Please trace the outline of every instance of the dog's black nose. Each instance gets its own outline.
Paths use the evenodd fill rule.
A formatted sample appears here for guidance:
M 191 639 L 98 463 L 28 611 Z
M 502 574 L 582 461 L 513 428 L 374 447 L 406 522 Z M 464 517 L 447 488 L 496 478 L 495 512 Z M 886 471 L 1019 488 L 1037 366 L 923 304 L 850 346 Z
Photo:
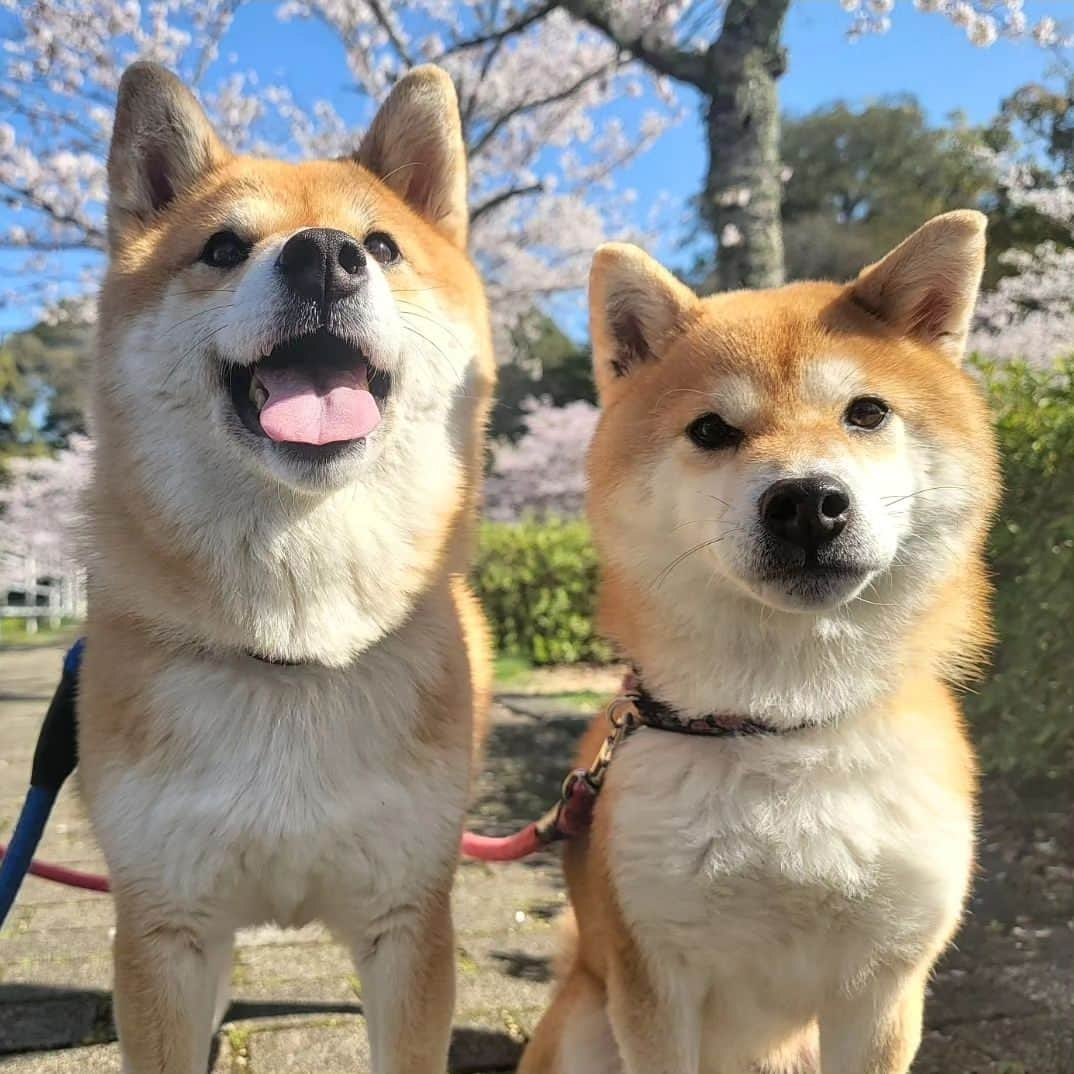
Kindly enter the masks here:
M 759 506 L 763 525 L 772 536 L 809 552 L 814 552 L 821 546 L 837 537 L 848 521 L 851 508 L 850 492 L 843 483 L 832 477 L 825 476 L 800 479 L 781 480 L 772 484 L 761 497 Z
M 363 284 L 366 270 L 366 256 L 362 247 L 349 235 L 339 230 L 320 228 L 310 228 L 297 233 L 288 240 L 279 255 L 277 265 L 291 290 L 301 297 L 315 301 L 323 306 L 355 293 Z

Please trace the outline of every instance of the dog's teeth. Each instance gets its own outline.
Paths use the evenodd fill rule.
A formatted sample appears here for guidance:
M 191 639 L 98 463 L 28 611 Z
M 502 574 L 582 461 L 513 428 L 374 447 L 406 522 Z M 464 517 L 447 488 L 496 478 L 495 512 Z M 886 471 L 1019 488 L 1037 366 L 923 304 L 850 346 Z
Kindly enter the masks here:
M 249 393 L 249 397 L 259 411 L 262 409 L 268 397 L 268 393 L 260 381 L 256 377 L 252 378 Z

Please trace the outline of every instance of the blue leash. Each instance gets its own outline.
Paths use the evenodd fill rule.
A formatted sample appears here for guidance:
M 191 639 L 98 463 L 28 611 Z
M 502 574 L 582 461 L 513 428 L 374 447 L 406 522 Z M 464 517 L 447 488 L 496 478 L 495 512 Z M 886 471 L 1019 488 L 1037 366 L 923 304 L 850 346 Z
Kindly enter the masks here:
M 0 862 L 0 927 L 4 922 L 28 870 L 61 787 L 77 764 L 76 704 L 79 673 L 86 639 L 80 638 L 65 655 L 62 677 L 51 702 L 39 735 L 32 764 L 31 783 L 10 842 Z

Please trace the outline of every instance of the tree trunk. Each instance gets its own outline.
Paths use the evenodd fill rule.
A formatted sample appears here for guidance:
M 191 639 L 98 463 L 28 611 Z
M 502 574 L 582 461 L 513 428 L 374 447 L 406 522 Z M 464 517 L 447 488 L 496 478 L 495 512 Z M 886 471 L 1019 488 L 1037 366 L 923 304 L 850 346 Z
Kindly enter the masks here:
M 779 39 L 789 0 L 732 0 L 726 12 L 723 31 L 709 53 L 710 82 L 705 107 L 709 161 L 701 208 L 718 244 L 715 283 L 718 290 L 779 286 L 785 280 L 781 216 L 780 118 L 777 83 L 787 64 Z
M 555 0 L 559 5 L 604 34 L 620 48 L 658 73 L 694 87 L 703 95 L 710 163 L 700 208 L 718 244 L 716 284 L 719 290 L 776 286 L 784 281 L 781 205 L 780 123 L 777 81 L 786 68 L 786 54 L 780 42 L 789 0 L 726 0 L 720 35 L 704 49 L 653 40 L 644 26 L 625 28 L 615 13 L 617 0 Z

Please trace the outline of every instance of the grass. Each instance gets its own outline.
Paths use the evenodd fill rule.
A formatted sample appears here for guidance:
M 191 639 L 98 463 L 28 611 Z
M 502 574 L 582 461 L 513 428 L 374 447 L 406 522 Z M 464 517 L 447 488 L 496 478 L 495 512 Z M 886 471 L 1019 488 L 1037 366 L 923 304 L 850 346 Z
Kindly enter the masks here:
M 499 655 L 495 658 L 494 667 L 494 678 L 496 689 L 502 689 L 509 686 L 516 687 L 527 680 L 533 672 L 533 665 L 523 657 L 512 655 Z
M 54 629 L 42 624 L 35 633 L 27 630 L 28 620 L 21 618 L 0 618 L 0 649 L 27 649 L 48 646 L 72 641 L 77 634 L 78 623 L 73 621 L 64 621 L 59 628 Z
M 611 700 L 608 694 L 600 692 L 584 691 L 573 691 L 543 695 L 542 696 L 560 703 L 566 709 L 575 709 L 582 712 L 589 713 L 596 712 Z

